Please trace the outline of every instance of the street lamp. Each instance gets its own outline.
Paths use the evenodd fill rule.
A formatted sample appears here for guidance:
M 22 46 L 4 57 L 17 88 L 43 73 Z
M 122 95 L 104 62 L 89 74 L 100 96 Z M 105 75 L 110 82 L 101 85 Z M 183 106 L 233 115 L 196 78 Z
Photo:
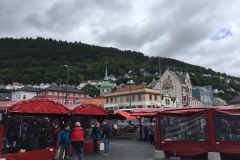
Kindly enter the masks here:
M 127 83 L 130 87 L 130 110 L 132 108 L 131 105 L 131 99 L 132 101 L 131 96 L 131 85 L 135 85 L 134 84 L 133 80 L 129 80 Z
M 65 104 L 66 105 L 67 104 L 68 94 L 68 87 L 69 73 L 70 69 L 69 69 L 68 65 L 64 65 L 66 68 L 67 66 L 67 77 L 66 90 Z

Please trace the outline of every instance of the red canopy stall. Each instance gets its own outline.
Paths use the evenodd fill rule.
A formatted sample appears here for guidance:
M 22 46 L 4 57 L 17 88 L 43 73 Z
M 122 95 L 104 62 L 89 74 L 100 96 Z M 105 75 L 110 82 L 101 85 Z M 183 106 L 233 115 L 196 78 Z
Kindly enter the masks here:
M 130 113 L 125 112 L 121 110 L 116 110 L 116 112 L 114 113 L 109 113 L 107 117 L 107 119 L 111 119 L 126 120 L 131 120 L 136 119 L 136 117 L 131 115 L 130 114 Z
M 240 158 L 240 108 L 229 107 L 223 106 L 224 107 L 184 108 L 179 108 L 163 109 L 159 111 L 156 115 L 156 140 L 155 138 L 156 146 L 155 144 L 156 149 L 164 151 L 167 157 L 174 155 L 184 158 L 188 157 L 195 158 L 207 158 L 209 153 L 219 153 L 222 158 Z
M 55 157 L 55 152 L 58 150 L 59 146 L 57 142 L 57 135 L 60 130 L 60 122 L 63 115 L 69 114 L 69 110 L 64 106 L 51 100 L 45 99 L 29 99 L 31 100 L 9 101 L 0 103 L 0 124 L 1 122 L 0 131 L 0 141 L 2 145 L 0 145 L 0 159 L 14 160 L 18 159 L 19 160 L 40 160 L 44 159 L 49 160 L 53 160 Z
M 94 123 L 98 122 L 100 123 L 108 116 L 108 112 L 102 107 L 98 105 L 94 104 L 76 104 L 72 105 L 67 105 L 67 108 L 72 112 L 73 116 L 70 118 L 69 123 L 71 123 L 71 127 L 74 127 L 74 125 L 76 122 L 80 122 L 82 127 L 83 127 L 86 132 L 87 136 L 86 141 L 84 145 L 84 153 L 92 153 L 93 143 L 92 144 L 91 134 L 92 128 L 94 124 Z M 70 155 L 72 155 L 72 151 L 71 150 Z

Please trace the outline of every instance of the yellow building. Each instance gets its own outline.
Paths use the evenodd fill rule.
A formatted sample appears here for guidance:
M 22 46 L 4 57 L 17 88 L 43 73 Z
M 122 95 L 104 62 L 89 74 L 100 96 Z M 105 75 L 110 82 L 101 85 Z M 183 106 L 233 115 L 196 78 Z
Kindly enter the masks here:
M 104 107 L 106 109 L 113 110 L 124 109 L 143 108 L 160 108 L 161 104 L 160 91 L 155 89 L 151 89 L 144 85 L 134 85 L 132 86 L 128 86 L 124 88 L 121 88 L 111 93 L 106 93 L 104 96 L 105 100 Z
M 195 97 L 193 95 L 192 98 L 191 107 L 200 107 L 201 105 L 201 101 Z

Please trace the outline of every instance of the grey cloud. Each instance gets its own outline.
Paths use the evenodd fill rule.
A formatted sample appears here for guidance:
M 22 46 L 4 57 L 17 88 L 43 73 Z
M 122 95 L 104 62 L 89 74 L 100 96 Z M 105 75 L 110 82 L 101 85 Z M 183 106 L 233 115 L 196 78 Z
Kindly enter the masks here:
M 184 0 L 172 1 L 165 0 L 161 1 L 154 1 L 132 0 L 133 1 L 120 0 L 71 0 L 67 1 L 51 0 L 32 0 L 27 3 L 23 0 L 14 1 L 12 0 L 0 1 L 0 35 L 11 37 L 32 37 L 41 36 L 70 41 L 76 41 L 103 46 L 109 46 L 121 49 L 126 49 L 140 51 L 147 55 L 152 56 L 159 55 L 165 57 L 169 57 L 184 61 L 188 63 L 195 64 L 218 71 L 222 71 L 240 76 L 238 69 L 240 67 L 239 58 L 236 58 L 240 51 L 238 44 L 240 40 L 239 35 L 240 30 L 235 31 L 231 31 L 232 35 L 211 43 L 211 38 L 215 36 L 219 30 L 239 25 L 240 10 L 239 9 L 240 2 L 236 1 L 230 3 L 224 0 L 198 1 L 188 1 Z

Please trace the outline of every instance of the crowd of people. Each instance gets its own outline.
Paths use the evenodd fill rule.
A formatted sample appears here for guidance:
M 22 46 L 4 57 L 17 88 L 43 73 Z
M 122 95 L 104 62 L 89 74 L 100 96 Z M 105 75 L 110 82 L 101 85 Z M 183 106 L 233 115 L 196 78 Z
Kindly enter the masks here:
M 75 124 L 75 128 L 71 130 L 68 123 L 65 125 L 63 130 L 62 130 L 58 136 L 58 140 L 60 144 L 59 160 L 68 160 L 70 146 L 72 146 L 73 154 L 73 160 L 77 160 L 78 156 L 79 160 L 83 160 L 83 152 L 86 135 L 86 134 L 85 130 L 81 127 L 81 123 L 80 122 L 76 122 Z M 109 125 L 105 122 L 104 121 L 101 128 L 99 123 L 95 123 L 95 124 L 92 131 L 93 149 L 93 154 L 99 154 L 98 152 L 97 145 L 97 141 L 103 139 L 104 143 L 104 154 L 102 155 L 109 155 L 110 153 L 109 141 L 111 132 L 111 129 Z
M 2 147 L 2 154 L 14 153 L 19 152 L 23 152 L 37 150 L 47 148 L 52 148 L 56 147 L 56 143 L 57 131 L 54 121 L 56 120 L 54 118 L 50 119 L 51 118 L 37 117 L 39 118 L 27 117 L 18 117 L 12 118 L 10 117 L 5 126 L 4 137 L 3 136 Z

